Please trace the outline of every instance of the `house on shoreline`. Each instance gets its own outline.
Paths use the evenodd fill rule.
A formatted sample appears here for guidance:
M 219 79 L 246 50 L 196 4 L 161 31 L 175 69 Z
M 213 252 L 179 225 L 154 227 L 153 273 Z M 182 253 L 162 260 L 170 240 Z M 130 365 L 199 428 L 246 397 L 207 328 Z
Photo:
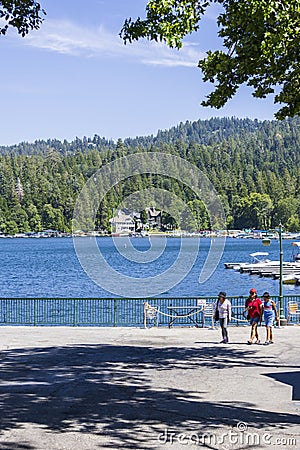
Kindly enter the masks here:
M 141 217 L 141 213 L 135 213 L 127 214 L 121 210 L 118 211 L 116 216 L 109 220 L 112 227 L 112 233 L 116 235 L 119 234 L 132 234 L 136 232 L 136 231 L 141 232 L 145 230 L 152 230 L 156 229 L 160 230 L 162 225 L 162 212 L 157 210 L 153 207 L 145 208 L 146 216 L 146 223 L 142 223 Z
M 112 226 L 112 233 L 115 234 L 127 234 L 134 233 L 135 231 L 135 222 L 133 218 L 129 215 L 123 213 L 122 211 L 118 211 L 117 216 L 116 216 L 109 220 Z
M 154 207 L 150 207 L 145 209 L 147 216 L 147 222 L 149 226 L 149 228 L 153 229 L 156 228 L 160 229 L 162 225 L 162 212 L 158 210 L 157 211 Z

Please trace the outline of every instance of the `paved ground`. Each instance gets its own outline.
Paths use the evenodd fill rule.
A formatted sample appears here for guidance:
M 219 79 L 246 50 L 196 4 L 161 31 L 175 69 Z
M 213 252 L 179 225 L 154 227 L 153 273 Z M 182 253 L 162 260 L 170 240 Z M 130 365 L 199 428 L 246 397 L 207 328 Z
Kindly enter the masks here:
M 251 448 L 300 449 L 300 351 L 300 327 L 292 326 L 275 330 L 276 344 L 246 346 L 249 331 L 248 327 L 230 327 L 231 345 L 219 344 L 220 330 L 185 328 L 163 328 L 139 329 L 127 328 L 0 327 L 0 394 L 1 408 L 0 449 L 21 450 L 84 449 L 182 449 L 193 448 L 234 449 Z

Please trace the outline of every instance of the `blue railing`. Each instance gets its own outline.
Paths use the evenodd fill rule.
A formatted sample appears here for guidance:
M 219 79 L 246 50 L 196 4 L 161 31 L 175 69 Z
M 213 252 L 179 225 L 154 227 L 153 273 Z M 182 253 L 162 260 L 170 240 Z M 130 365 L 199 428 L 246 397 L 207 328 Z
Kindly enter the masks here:
M 217 301 L 217 297 L 182 297 L 180 298 L 90 298 L 0 298 L 0 325 L 56 326 L 85 326 L 124 327 L 129 326 L 139 327 L 144 325 L 144 301 L 159 311 L 159 325 L 168 327 L 175 317 L 174 325 L 182 326 L 187 325 L 198 326 L 209 325 L 210 318 L 203 315 L 200 309 L 195 308 L 199 303 L 199 299 L 205 300 L 207 306 Z M 247 323 L 243 315 L 243 308 L 246 297 L 229 297 L 233 307 L 233 317 L 232 324 L 241 325 Z M 300 296 L 284 296 L 284 304 L 285 316 L 288 317 L 288 302 L 296 302 L 300 306 Z M 278 296 L 273 298 L 278 305 Z M 155 323 L 155 318 L 149 323 Z

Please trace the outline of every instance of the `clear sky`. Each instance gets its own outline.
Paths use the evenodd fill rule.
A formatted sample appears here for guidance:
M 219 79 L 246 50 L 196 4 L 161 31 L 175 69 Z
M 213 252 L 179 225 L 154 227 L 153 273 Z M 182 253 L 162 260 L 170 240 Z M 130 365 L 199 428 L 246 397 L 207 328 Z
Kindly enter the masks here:
M 26 38 L 21 38 L 13 29 L 5 36 L 0 36 L 1 71 L 0 145 L 10 145 L 25 141 L 32 142 L 38 139 L 54 138 L 72 140 L 76 137 L 99 135 L 108 139 L 114 139 L 154 134 L 183 122 L 214 117 L 245 117 L 262 119 L 273 119 L 275 109 L 271 98 L 264 100 L 255 100 L 247 88 L 242 88 L 236 97 L 220 110 L 201 107 L 200 103 L 211 90 L 211 86 L 202 82 L 201 72 L 197 65 L 199 59 L 204 56 L 207 50 L 220 47 L 216 26 L 217 6 L 211 7 L 202 23 L 201 32 L 192 34 L 186 39 L 182 51 L 172 50 L 163 44 L 144 40 L 125 46 L 118 35 L 126 18 L 144 15 L 146 0 L 40 0 L 41 5 L 48 13 L 40 30 L 31 32 Z

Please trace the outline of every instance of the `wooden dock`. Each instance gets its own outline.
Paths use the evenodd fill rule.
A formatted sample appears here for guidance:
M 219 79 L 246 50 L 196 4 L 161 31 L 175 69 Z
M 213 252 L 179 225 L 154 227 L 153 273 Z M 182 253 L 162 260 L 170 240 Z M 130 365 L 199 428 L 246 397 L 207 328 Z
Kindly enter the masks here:
M 247 273 L 251 275 L 256 275 L 262 277 L 269 277 L 275 279 L 279 279 L 280 275 L 280 263 L 275 261 L 271 264 L 250 264 L 244 267 L 242 266 L 238 269 L 239 263 L 225 263 L 225 267 L 228 269 L 233 269 L 238 270 L 242 273 Z M 300 274 L 300 261 L 294 262 L 283 262 L 282 271 L 283 276 L 296 274 Z M 294 281 L 297 283 L 297 280 Z

